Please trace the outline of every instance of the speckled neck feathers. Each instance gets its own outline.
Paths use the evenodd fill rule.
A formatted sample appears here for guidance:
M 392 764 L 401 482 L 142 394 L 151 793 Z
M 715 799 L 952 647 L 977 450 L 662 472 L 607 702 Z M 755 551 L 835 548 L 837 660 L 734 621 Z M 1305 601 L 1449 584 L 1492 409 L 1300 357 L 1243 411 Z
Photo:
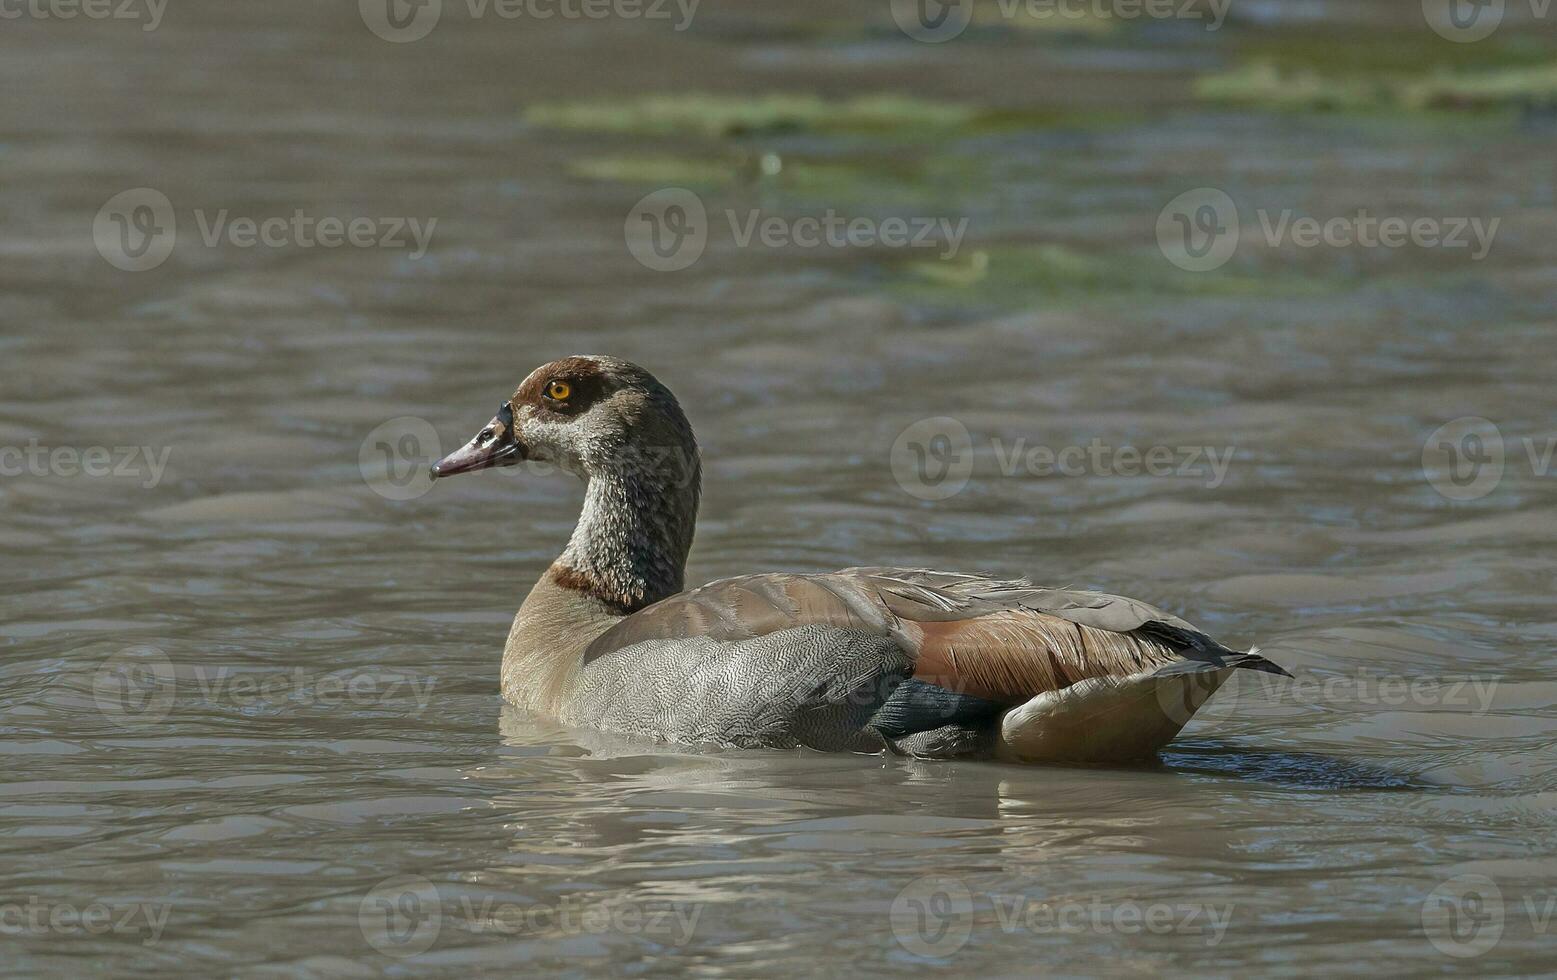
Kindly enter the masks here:
M 549 572 L 558 585 L 594 596 L 619 614 L 627 614 L 683 589 L 685 564 L 694 533 L 699 490 L 694 448 L 690 484 L 638 473 L 590 477 L 581 516 L 566 549 Z
M 581 514 L 567 547 L 549 572 L 557 585 L 593 596 L 618 614 L 627 614 L 684 589 L 684 567 L 694 534 L 700 489 L 700 464 L 696 443 L 688 422 L 670 393 L 657 385 L 633 406 L 632 441 L 621 445 L 608 460 L 593 462 Z

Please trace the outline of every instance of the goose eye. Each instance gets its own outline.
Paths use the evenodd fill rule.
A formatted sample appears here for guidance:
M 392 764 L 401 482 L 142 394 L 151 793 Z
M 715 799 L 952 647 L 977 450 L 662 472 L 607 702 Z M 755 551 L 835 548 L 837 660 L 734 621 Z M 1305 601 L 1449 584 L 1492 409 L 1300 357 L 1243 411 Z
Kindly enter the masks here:
M 571 385 L 563 381 L 551 381 L 546 388 L 546 394 L 548 398 L 557 401 L 565 401 L 571 394 Z

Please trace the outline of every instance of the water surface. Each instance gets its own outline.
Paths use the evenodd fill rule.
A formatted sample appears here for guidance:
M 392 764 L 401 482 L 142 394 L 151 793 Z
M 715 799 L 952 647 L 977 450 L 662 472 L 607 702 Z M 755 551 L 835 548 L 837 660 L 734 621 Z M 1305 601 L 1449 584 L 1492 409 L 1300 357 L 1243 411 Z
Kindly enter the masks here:
M 984 26 L 942 46 L 908 41 L 879 4 L 709 2 L 685 33 L 659 22 L 477 22 L 453 4 L 427 39 L 394 45 L 372 36 L 350 5 L 216 2 L 170 8 L 155 32 L 116 22 L 8 20 L 0 43 L 3 110 L 0 445 L 110 451 L 117 475 L 85 476 L 48 461 L 0 480 L 2 741 L 0 958 L 15 975 L 465 976 L 475 972 L 720 976 L 1341 971 L 1536 973 L 1549 970 L 1557 819 L 1553 484 L 1540 451 L 1553 436 L 1552 130 L 1537 114 L 1272 111 L 1200 101 L 1194 79 L 1296 37 L 1342 50 L 1363 30 L 1420 31 L 1415 3 L 1313 25 L 1314 4 L 1260 4 L 1216 33 L 1164 23 L 1072 36 Z M 468 437 L 533 365 L 571 352 L 608 352 L 645 363 L 680 395 L 705 450 L 705 502 L 688 579 L 878 563 L 976 569 L 1141 596 L 1286 664 L 1298 682 L 1230 686 L 1153 766 L 1094 771 L 787 753 L 687 752 L 571 731 L 503 707 L 495 689 L 501 644 L 514 608 L 568 535 L 581 495 L 568 478 L 486 472 L 404 499 L 361 467 L 383 422 L 420 418 L 445 450 Z M 912 133 L 793 125 L 643 136 L 537 124 L 534 107 L 691 93 L 919 96 L 977 117 Z M 1257 213 L 1501 219 L 1485 259 L 1448 249 L 1266 246 Z M 739 247 L 723 215 L 823 216 L 831 208 L 849 217 L 968 220 L 956 257 L 914 249 Z M 228 215 L 438 219 L 429 249 L 206 246 L 200 221 Z M 1245 238 L 1225 268 L 1186 273 L 1157 250 L 1157 215 L 1176 195 L 1206 186 L 1238 201 Z M 697 192 L 712 217 L 706 253 L 680 273 L 645 269 L 623 242 L 634 202 L 672 183 Z M 113 194 L 148 186 L 166 195 L 178 215 L 177 247 L 149 272 L 113 269 L 93 245 L 93 216 Z M 1088 446 L 1232 452 L 1226 471 L 1136 477 L 1093 466 L 1077 477 L 1001 471 L 1013 448 Z M 941 415 L 963 423 L 977 462 L 965 490 L 937 501 L 893 469 L 893 443 L 913 422 Z M 1466 415 L 1491 420 L 1507 444 L 1502 481 L 1469 501 L 1422 463 L 1433 430 Z

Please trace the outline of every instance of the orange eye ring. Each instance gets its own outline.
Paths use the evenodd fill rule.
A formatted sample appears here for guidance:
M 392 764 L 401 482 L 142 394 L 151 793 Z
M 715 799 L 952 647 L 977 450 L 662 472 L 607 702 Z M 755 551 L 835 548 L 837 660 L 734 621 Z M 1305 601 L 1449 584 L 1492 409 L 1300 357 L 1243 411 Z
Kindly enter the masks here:
M 564 381 L 554 380 L 547 385 L 546 392 L 546 396 L 550 399 L 556 401 L 564 401 L 570 397 L 572 389 L 570 384 Z

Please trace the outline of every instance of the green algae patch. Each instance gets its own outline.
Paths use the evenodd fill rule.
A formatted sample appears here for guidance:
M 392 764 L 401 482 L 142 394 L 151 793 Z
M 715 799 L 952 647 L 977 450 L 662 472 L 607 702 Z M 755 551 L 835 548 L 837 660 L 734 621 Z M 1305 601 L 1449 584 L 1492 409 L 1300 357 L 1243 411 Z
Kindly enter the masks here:
M 582 158 L 571 163 L 568 170 L 574 176 L 592 180 L 692 187 L 718 187 L 737 181 L 744 169 L 740 163 L 667 156 L 603 156 Z
M 1194 89 L 1197 97 L 1207 101 L 1275 109 L 1332 111 L 1371 110 L 1388 105 L 1393 99 L 1386 79 L 1355 76 L 1330 76 L 1311 69 L 1284 67 L 1271 60 L 1257 60 L 1228 71 L 1196 79 Z
M 1512 68 L 1463 74 L 1437 76 L 1417 82 L 1407 91 L 1407 103 L 1415 107 L 1434 109 L 1492 109 L 1516 106 L 1549 105 L 1557 100 L 1557 63 L 1528 68 Z
M 1487 111 L 1545 105 L 1557 97 L 1557 66 L 1551 45 L 1517 35 L 1476 44 L 1447 44 L 1428 31 L 1369 32 L 1360 36 L 1306 33 L 1246 38 L 1236 48 L 1241 60 L 1230 70 L 1202 76 L 1195 81 L 1196 96 L 1205 101 L 1282 110 L 1361 112 Z
M 826 132 L 884 132 L 894 134 L 954 130 L 971 126 L 980 114 L 971 106 L 890 95 L 869 96 L 833 102 L 816 96 L 777 94 L 750 96 L 690 95 L 660 95 L 609 101 L 543 103 L 530 107 L 525 116 L 526 121 L 540 127 L 593 132 L 661 136 L 688 134 L 720 138 L 803 131 Z
M 1310 69 L 1284 68 L 1272 61 L 1255 61 L 1228 72 L 1197 79 L 1196 94 L 1203 100 L 1290 110 L 1344 111 L 1407 110 L 1493 110 L 1543 105 L 1557 101 L 1557 63 L 1535 67 L 1456 72 L 1440 70 L 1424 75 L 1350 75 L 1328 76 Z

